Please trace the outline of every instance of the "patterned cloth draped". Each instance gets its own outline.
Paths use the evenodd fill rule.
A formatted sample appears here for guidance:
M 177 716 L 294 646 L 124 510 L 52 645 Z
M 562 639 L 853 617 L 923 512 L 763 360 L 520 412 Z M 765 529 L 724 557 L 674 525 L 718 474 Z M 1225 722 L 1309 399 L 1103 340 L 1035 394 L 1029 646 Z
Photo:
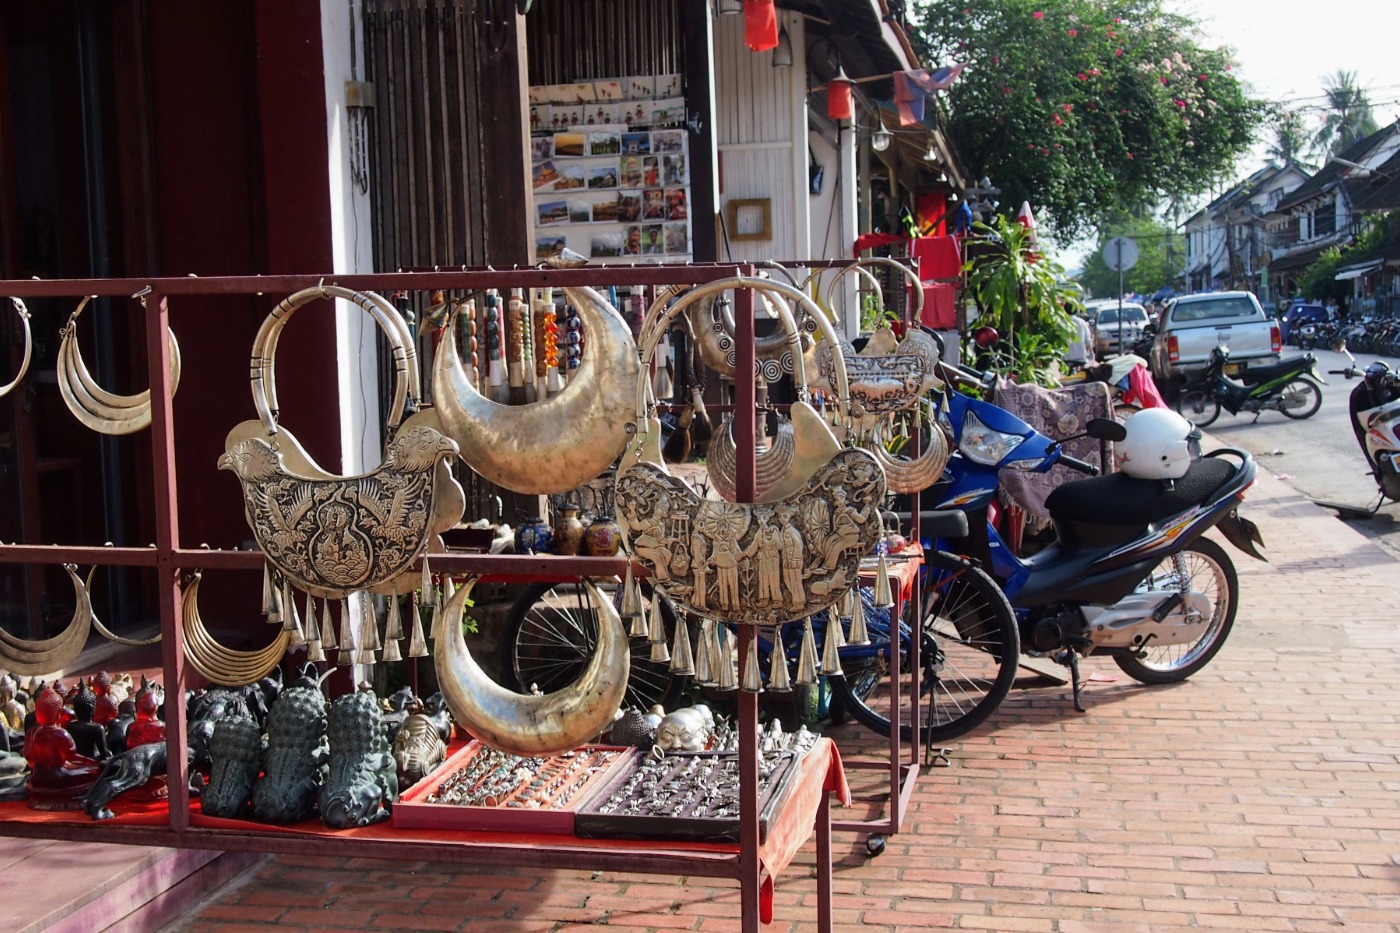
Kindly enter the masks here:
M 995 388 L 994 402 L 1050 438 L 1063 438 L 1082 433 L 1091 418 L 1113 418 L 1112 402 L 1108 386 L 1102 383 L 1082 383 L 1052 390 L 1033 385 L 1021 385 L 999 380 Z M 1050 492 L 1064 482 L 1085 478 L 1084 474 L 1059 464 L 1046 473 L 1006 470 L 1000 471 L 1002 498 L 1018 505 L 1029 514 L 1043 519 L 1049 517 L 1043 502 Z M 1085 437 L 1065 443 L 1063 453 L 1098 466 L 1103 473 L 1113 469 L 1112 444 Z

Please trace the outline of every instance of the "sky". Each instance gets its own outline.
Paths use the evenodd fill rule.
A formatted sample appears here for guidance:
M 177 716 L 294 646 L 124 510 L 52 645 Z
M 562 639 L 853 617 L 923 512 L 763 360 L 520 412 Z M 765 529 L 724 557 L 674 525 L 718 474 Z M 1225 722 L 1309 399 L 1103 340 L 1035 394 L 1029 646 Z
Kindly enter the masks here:
M 1237 75 L 1248 84 L 1257 96 L 1288 102 L 1297 108 L 1320 105 L 1324 79 L 1340 69 L 1356 72 L 1359 83 L 1368 90 L 1377 124 L 1384 125 L 1400 117 L 1400 57 L 1396 29 L 1400 16 L 1390 0 L 1324 2 L 1320 0 L 1169 0 L 1169 6 L 1196 19 L 1209 42 L 1234 48 Z M 1068 269 L 1079 267 L 1094 243 L 1092 239 L 1070 245 L 1059 257 Z M 1268 138 L 1262 138 L 1254 153 L 1241 161 L 1237 177 L 1241 179 L 1264 164 Z M 1313 130 L 1320 121 L 1320 112 L 1312 109 L 1305 114 L 1305 125 Z M 1206 203 L 1214 195 L 1203 195 L 1200 203 Z

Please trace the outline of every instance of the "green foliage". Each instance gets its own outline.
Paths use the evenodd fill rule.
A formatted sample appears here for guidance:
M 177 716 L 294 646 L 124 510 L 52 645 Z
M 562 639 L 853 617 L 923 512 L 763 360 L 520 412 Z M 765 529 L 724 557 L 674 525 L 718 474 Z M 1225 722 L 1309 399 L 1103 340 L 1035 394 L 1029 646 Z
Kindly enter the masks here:
M 1225 50 L 1204 47 L 1190 18 L 1166 11 L 1162 0 L 922 0 L 916 37 L 927 62 L 962 62 L 969 66 L 948 92 L 948 131 L 973 174 L 990 176 L 1009 205 L 1029 200 L 1058 239 L 1074 238 L 1111 210 L 1155 205 L 1166 198 L 1196 195 L 1230 172 L 1236 158 L 1248 151 L 1266 112 L 1262 102 L 1247 96 Z
M 992 326 L 1007 340 L 1009 356 L 1002 367 L 1016 374 L 1021 381 L 1054 384 L 1058 381 L 1059 364 L 1076 332 L 1064 307 L 1066 303 L 1079 303 L 1080 289 L 1065 279 L 1063 268 L 1031 245 L 1029 231 L 1010 217 L 998 216 L 992 225 L 977 223 L 972 230 L 979 238 L 970 250 L 966 266 L 967 286 L 980 312 L 975 327 Z
M 1393 214 L 1372 219 L 1366 229 L 1344 248 L 1334 246 L 1327 249 L 1300 275 L 1297 285 L 1303 296 L 1311 300 L 1324 301 L 1329 298 L 1343 299 L 1352 294 L 1352 283 L 1348 281 L 1335 281 L 1338 268 L 1382 246 L 1393 227 L 1400 224 L 1400 215 Z
M 1273 141 L 1267 151 L 1268 157 L 1282 164 L 1290 162 L 1311 170 L 1311 166 L 1304 161 L 1311 147 L 1302 113 L 1296 109 L 1278 108 L 1272 114 L 1270 118 L 1274 135 Z
M 1109 268 L 1102 256 L 1103 245 L 1116 236 L 1132 237 L 1138 248 L 1139 257 L 1135 265 L 1123 275 L 1123 291 L 1149 295 L 1164 285 L 1175 287 L 1175 281 L 1181 272 L 1185 257 L 1184 238 L 1167 225 L 1151 218 L 1118 215 L 1101 228 L 1095 249 L 1085 262 L 1085 268 L 1077 280 L 1093 297 L 1117 297 L 1119 287 L 1118 272 Z

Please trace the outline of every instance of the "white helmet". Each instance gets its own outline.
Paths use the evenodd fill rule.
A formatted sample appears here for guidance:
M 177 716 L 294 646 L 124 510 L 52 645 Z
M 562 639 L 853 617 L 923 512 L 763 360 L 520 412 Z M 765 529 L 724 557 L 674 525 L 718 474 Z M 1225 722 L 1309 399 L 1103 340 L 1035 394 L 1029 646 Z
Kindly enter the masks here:
M 1178 413 L 1166 408 L 1148 408 L 1137 412 L 1127 419 L 1125 425 L 1126 439 L 1115 444 L 1115 460 L 1120 471 L 1132 477 L 1157 480 L 1176 479 L 1185 475 L 1198 452 L 1191 436 L 1196 433 L 1193 425 Z

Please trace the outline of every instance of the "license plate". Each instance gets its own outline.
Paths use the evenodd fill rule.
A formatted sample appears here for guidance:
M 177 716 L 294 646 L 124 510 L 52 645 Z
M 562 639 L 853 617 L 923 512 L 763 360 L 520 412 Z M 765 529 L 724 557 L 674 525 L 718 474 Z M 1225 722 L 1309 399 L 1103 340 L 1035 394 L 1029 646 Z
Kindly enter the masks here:
M 1242 364 L 1227 364 L 1223 370 L 1226 375 L 1235 376 L 1239 374 L 1242 370 Z

